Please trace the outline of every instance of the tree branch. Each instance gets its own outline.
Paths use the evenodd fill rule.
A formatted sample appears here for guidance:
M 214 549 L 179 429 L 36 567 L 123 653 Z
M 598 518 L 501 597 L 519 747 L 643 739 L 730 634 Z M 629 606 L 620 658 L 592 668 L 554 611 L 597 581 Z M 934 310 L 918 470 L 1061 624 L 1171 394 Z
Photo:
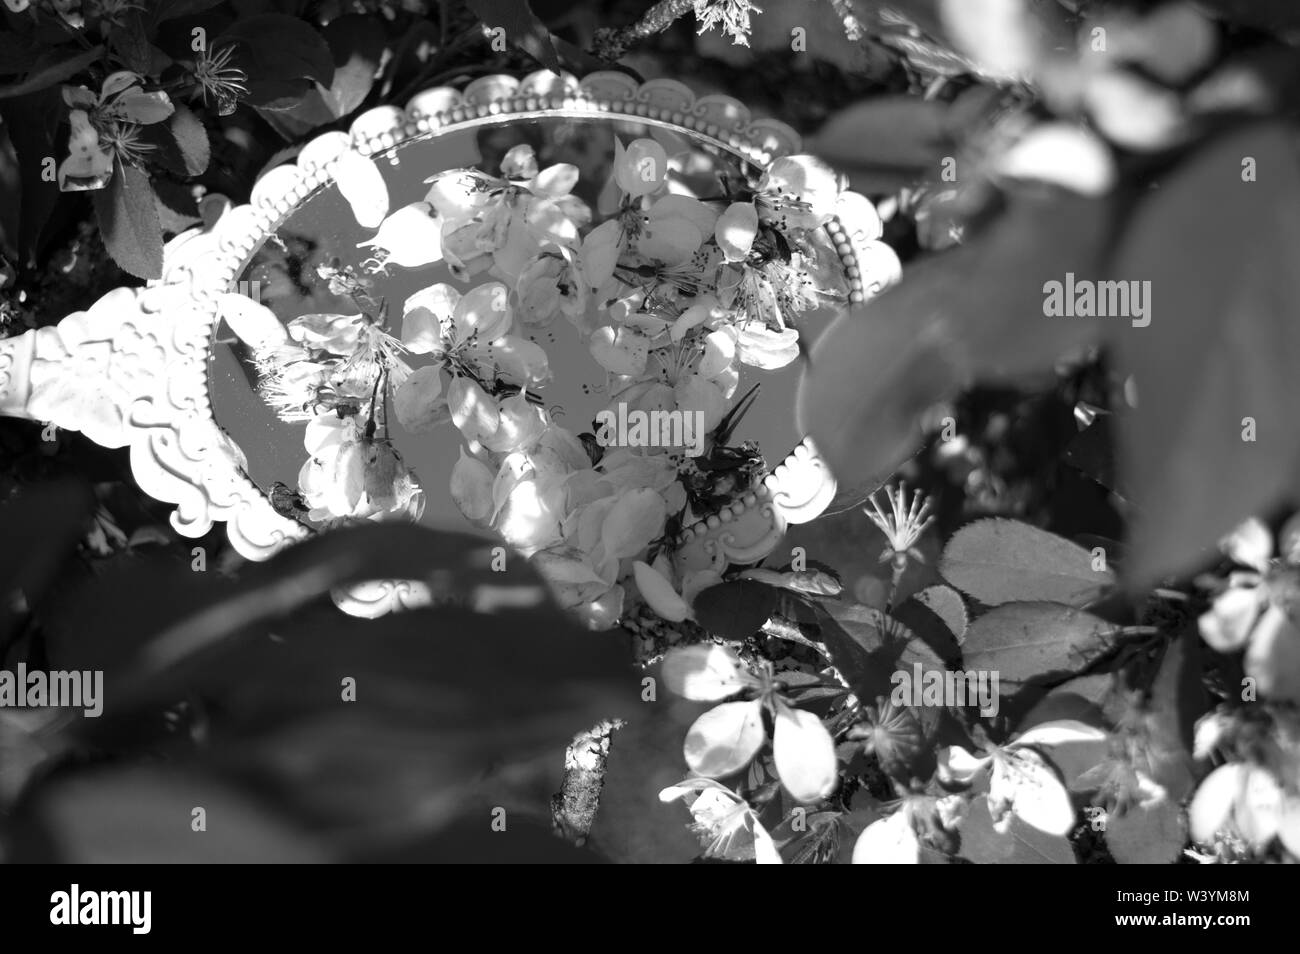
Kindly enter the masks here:
M 627 724 L 622 720 L 614 719 L 605 721 L 576 735 L 566 751 L 565 762 L 565 775 L 561 791 L 552 797 L 552 818 L 555 831 L 567 840 L 578 846 L 585 844 L 595 819 L 603 787 L 612 734 Z

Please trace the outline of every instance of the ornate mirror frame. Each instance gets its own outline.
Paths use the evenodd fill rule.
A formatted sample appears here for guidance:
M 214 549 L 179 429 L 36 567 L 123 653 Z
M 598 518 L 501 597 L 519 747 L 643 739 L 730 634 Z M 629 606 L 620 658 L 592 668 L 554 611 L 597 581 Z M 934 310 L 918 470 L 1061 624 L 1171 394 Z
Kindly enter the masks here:
M 752 117 L 747 107 L 724 95 L 697 96 L 681 82 L 661 79 L 640 83 L 622 72 L 597 72 L 582 78 L 542 71 L 520 79 L 502 75 L 479 78 L 462 90 L 442 86 L 418 94 L 402 109 L 389 105 L 364 112 L 347 131 L 329 132 L 307 143 L 292 162 L 272 168 L 255 183 L 249 204 L 229 208 L 210 229 L 189 230 L 166 244 L 163 278 L 143 288 L 119 288 L 59 324 L 0 341 L 0 414 L 24 417 L 76 430 L 107 447 L 129 447 L 133 475 L 145 493 L 176 506 L 170 523 L 182 536 L 201 537 L 222 520 L 237 552 L 258 562 L 315 531 L 280 513 L 247 474 L 244 456 L 215 420 L 209 393 L 208 364 L 221 303 L 256 251 L 310 195 L 333 184 L 340 161 L 350 153 L 380 159 L 399 146 L 446 133 L 518 119 L 591 119 L 600 115 L 683 132 L 693 140 L 730 153 L 761 172 L 777 158 L 799 152 L 799 134 L 779 121 Z M 756 561 L 774 549 L 788 524 L 808 522 L 826 510 L 836 493 L 836 483 L 809 440 L 804 440 L 769 473 L 760 489 L 683 531 L 679 539 L 680 557 L 692 567 Z M 892 250 L 879 240 L 882 224 L 865 198 L 845 191 L 827 230 L 845 269 L 852 303 L 864 301 L 898 278 L 900 267 Z M 340 606 L 355 615 L 372 616 L 429 599 L 422 586 L 408 581 L 377 581 L 335 596 Z

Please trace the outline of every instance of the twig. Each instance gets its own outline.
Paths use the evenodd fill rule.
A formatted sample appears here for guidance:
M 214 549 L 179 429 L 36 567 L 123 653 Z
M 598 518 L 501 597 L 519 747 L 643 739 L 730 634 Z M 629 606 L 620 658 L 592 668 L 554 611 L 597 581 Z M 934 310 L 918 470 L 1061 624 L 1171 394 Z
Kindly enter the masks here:
M 632 44 L 664 31 L 676 21 L 694 8 L 694 0 L 660 0 L 635 23 L 630 26 L 616 29 L 604 28 L 597 30 L 593 41 L 592 52 L 603 59 L 613 61 L 620 59 Z
M 867 36 L 867 27 L 858 17 L 853 8 L 851 0 L 828 0 L 841 21 L 846 38 L 851 42 L 859 42 Z
M 762 626 L 760 631 L 766 635 L 794 642 L 812 649 L 824 657 L 830 659 L 826 648 L 821 642 L 811 639 L 797 622 L 778 615 L 773 615 Z
M 552 797 L 552 818 L 555 831 L 567 840 L 578 846 L 585 844 L 595 819 L 603 787 L 612 734 L 626 725 L 623 720 L 616 719 L 605 721 L 576 735 L 566 751 L 564 780 L 560 792 Z

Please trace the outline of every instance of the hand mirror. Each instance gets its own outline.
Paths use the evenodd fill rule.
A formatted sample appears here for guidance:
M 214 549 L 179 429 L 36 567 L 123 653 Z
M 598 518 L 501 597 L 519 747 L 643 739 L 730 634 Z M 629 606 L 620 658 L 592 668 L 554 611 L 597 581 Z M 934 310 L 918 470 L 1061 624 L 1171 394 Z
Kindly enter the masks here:
M 107 446 L 129 445 L 141 489 L 177 505 L 173 526 L 195 537 L 222 519 L 240 553 L 261 560 L 293 541 L 347 521 L 401 519 L 495 535 L 536 565 L 562 602 L 596 626 L 613 625 L 639 604 L 670 620 L 688 615 L 691 597 L 731 567 L 760 561 L 776 546 L 787 524 L 814 519 L 837 497 L 834 479 L 795 424 L 794 402 L 802 353 L 836 314 L 895 280 L 900 269 L 873 207 L 813 157 L 800 157 L 797 134 L 723 96 L 697 97 L 681 83 L 600 72 L 580 80 L 547 72 L 424 91 L 405 106 L 369 110 L 346 132 L 328 132 L 258 179 L 249 203 L 168 244 L 164 279 L 143 290 L 117 289 L 87 312 L 0 345 L 0 410 L 79 429 Z M 350 613 L 374 615 L 430 598 L 421 583 L 378 581 L 335 596 Z

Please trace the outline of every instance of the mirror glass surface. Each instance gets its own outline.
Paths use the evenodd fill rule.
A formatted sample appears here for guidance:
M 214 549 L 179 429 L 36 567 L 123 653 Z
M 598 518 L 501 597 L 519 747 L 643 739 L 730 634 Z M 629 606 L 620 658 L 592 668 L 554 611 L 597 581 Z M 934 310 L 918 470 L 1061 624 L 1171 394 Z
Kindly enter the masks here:
M 390 212 L 425 198 L 429 176 L 451 169 L 478 168 L 496 176 L 507 150 L 524 143 L 533 146 L 539 168 L 567 162 L 579 168 L 579 178 L 572 192 L 592 209 L 592 226 L 602 221 L 602 192 L 609 192 L 617 137 L 624 144 L 645 136 L 660 142 L 672 157 L 672 190 L 706 200 L 715 199 L 726 180 L 756 182 L 762 173 L 733 155 L 691 138 L 687 132 L 594 116 L 589 119 L 515 119 L 413 139 L 374 157 L 388 188 Z M 460 282 L 444 261 L 409 269 L 392 263 L 379 270 L 373 262 L 375 229 L 360 226 L 339 186 L 332 184 L 311 194 L 255 252 L 239 277 L 237 290 L 269 307 L 285 325 L 304 314 L 354 314 L 358 308 L 348 296 L 333 293 L 322 267 L 349 267 L 368 282 L 370 297 L 386 306 L 391 333 L 400 338 L 403 303 L 414 293 L 436 283 L 447 283 L 463 291 L 492 278 L 488 273 Z M 259 392 L 259 372 L 253 354 L 222 321 L 214 335 L 209 380 L 215 419 L 247 456 L 247 473 L 283 512 L 314 526 L 301 510 L 291 512 L 285 498 L 298 489 L 300 472 L 309 455 L 304 445 L 306 421 L 283 421 Z M 511 332 L 544 348 L 553 376 L 536 394 L 558 424 L 576 434 L 593 431 L 593 417 L 610 402 L 607 371 L 596 362 L 574 324 L 561 315 L 544 327 L 532 327 L 515 318 Z M 780 462 L 800 440 L 793 409 L 801 361 L 773 371 L 741 364 L 739 382 L 727 404 L 734 406 L 756 384 L 761 385 L 751 408 L 743 415 L 729 443 L 756 442 L 770 468 Z M 450 421 L 422 433 L 408 433 L 391 412 L 385 424 L 393 445 L 426 492 L 421 522 L 434 527 L 473 530 L 450 496 L 449 481 L 465 438 Z M 834 303 L 824 303 L 799 315 L 799 335 L 806 350 L 838 310 Z M 429 355 L 407 354 L 403 358 L 413 369 L 432 362 Z M 836 291 L 844 288 L 842 275 L 836 277 Z

